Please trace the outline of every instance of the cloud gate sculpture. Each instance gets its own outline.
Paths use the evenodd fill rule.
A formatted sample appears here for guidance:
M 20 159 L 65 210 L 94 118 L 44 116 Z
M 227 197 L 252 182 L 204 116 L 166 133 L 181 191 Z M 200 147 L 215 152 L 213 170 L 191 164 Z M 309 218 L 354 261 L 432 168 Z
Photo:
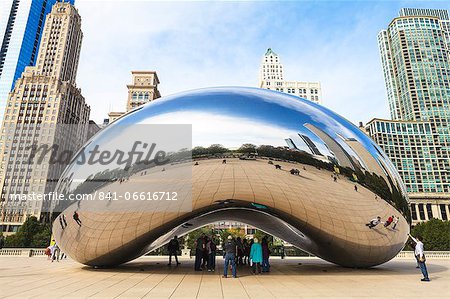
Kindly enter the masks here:
M 181 236 L 197 228 L 217 221 L 228 220 L 246 223 L 278 237 L 301 249 L 333 263 L 351 267 L 369 267 L 389 261 L 403 248 L 409 231 L 410 215 L 405 189 L 400 177 L 384 152 L 360 130 L 342 117 L 321 106 L 297 97 L 273 91 L 253 88 L 213 88 L 191 91 L 162 98 L 131 111 L 95 135 L 76 156 L 65 170 L 56 189 L 67 198 L 91 196 L 89 200 L 59 201 L 53 209 L 62 212 L 53 225 L 54 238 L 65 253 L 78 262 L 93 266 L 114 266 L 134 259 L 165 244 L 175 235 Z M 86 155 L 96 153 L 104 158 L 113 155 L 131 155 L 135 158 L 145 156 L 126 150 L 110 152 L 117 145 L 130 149 L 132 143 L 139 145 L 149 144 L 154 139 L 153 148 L 166 144 L 160 155 L 154 151 L 147 163 L 129 158 L 126 163 L 96 163 L 95 159 L 90 161 Z M 376 216 L 381 216 L 382 223 L 372 228 L 365 225 Z M 399 217 L 397 225 L 382 225 L 391 216 Z M 140 139 L 150 136 L 150 140 L 144 142 Z M 63 214 L 67 224 L 60 220 Z M 106 154 L 101 151 L 109 148 Z

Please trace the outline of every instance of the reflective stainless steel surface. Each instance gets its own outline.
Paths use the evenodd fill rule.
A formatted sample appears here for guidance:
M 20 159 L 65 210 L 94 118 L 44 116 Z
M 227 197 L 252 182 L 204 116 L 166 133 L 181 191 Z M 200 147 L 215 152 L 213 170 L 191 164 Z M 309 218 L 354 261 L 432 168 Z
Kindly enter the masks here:
M 219 220 L 235 220 L 254 225 L 328 261 L 344 266 L 367 267 L 383 263 L 394 257 L 403 247 L 409 231 L 409 206 L 404 187 L 399 175 L 383 151 L 360 130 L 342 117 L 323 107 L 287 94 L 252 88 L 212 88 L 192 91 L 159 99 L 129 113 L 93 137 L 92 142 L 114 133 L 121 134 L 118 128 L 135 124 L 192 124 L 192 162 L 185 162 L 192 171 L 192 208 L 162 211 L 122 211 L 113 210 L 93 211 L 88 206 L 95 203 L 83 202 L 71 205 L 63 212 L 68 219 L 68 226 L 62 229 L 57 219 L 53 226 L 54 237 L 64 252 L 81 263 L 96 266 L 111 266 L 131 260 L 166 243 L 175 234 L 182 235 L 198 227 Z M 147 180 L 146 188 L 151 189 L 163 172 L 157 171 L 147 176 L 138 173 L 130 174 L 126 184 L 119 184 L 116 178 L 110 178 L 106 188 L 119 193 L 137 189 L 134 184 Z M 67 193 L 77 192 L 76 187 L 66 183 L 74 177 L 93 177 L 88 166 L 70 165 L 60 180 L 59 191 Z M 391 214 L 400 218 L 395 230 L 391 225 L 386 228 L 382 223 L 370 230 L 365 224 L 379 215 L 384 223 Z M 76 209 L 83 223 L 80 227 L 70 217 Z M 165 175 L 178 175 L 175 167 L 162 168 Z M 104 184 L 96 189 L 106 190 Z

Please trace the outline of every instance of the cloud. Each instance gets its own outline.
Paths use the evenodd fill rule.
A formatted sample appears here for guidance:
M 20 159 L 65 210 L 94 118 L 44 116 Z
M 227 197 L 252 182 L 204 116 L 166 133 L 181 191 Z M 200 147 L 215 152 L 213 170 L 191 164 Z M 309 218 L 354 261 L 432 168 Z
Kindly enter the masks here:
M 163 96 L 185 90 L 211 86 L 257 86 L 259 68 L 262 56 L 268 47 L 272 47 L 280 56 L 285 68 L 287 81 L 321 81 L 323 91 L 323 104 L 355 123 L 360 120 L 367 121 L 374 117 L 389 117 L 388 106 L 376 40 L 376 36 L 380 29 L 385 28 L 401 6 L 418 6 L 418 2 L 411 4 L 387 1 L 381 3 L 344 1 L 340 2 L 319 1 L 315 2 L 161 2 L 139 1 L 89 1 L 77 0 L 76 4 L 82 17 L 84 36 L 77 82 L 92 109 L 91 117 L 98 122 L 105 118 L 109 111 L 124 111 L 127 98 L 126 84 L 131 82 L 130 70 L 156 70 L 161 82 L 160 89 Z

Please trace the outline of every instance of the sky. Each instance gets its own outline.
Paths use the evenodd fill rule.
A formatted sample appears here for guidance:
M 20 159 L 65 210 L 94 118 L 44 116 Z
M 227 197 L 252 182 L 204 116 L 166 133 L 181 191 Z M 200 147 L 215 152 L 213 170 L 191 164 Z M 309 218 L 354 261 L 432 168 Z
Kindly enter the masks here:
M 285 69 L 285 81 L 320 81 L 322 88 L 322 104 L 356 124 L 360 121 L 366 122 L 375 117 L 390 118 L 384 82 L 377 44 L 377 33 L 388 25 L 402 7 L 437 8 L 450 9 L 450 1 L 281 1 L 195 1 L 176 1 L 76 0 L 75 4 L 82 18 L 83 41 L 77 79 L 77 84 L 91 108 L 91 119 L 101 124 L 109 111 L 125 111 L 127 96 L 126 84 L 131 84 L 131 70 L 155 70 L 161 82 L 159 88 L 162 96 L 193 89 L 218 86 L 258 86 L 259 69 L 263 55 L 268 48 L 272 48 L 280 57 Z

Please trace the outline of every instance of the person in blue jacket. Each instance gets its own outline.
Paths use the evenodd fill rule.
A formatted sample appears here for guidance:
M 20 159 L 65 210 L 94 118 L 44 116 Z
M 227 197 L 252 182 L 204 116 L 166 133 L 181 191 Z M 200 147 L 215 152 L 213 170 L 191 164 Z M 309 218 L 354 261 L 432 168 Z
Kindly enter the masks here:
M 252 264 L 253 270 L 253 274 L 256 274 L 256 269 L 258 269 L 258 273 L 261 274 L 261 270 L 262 256 L 262 247 L 257 238 L 254 238 L 254 242 L 250 250 L 250 257 Z

